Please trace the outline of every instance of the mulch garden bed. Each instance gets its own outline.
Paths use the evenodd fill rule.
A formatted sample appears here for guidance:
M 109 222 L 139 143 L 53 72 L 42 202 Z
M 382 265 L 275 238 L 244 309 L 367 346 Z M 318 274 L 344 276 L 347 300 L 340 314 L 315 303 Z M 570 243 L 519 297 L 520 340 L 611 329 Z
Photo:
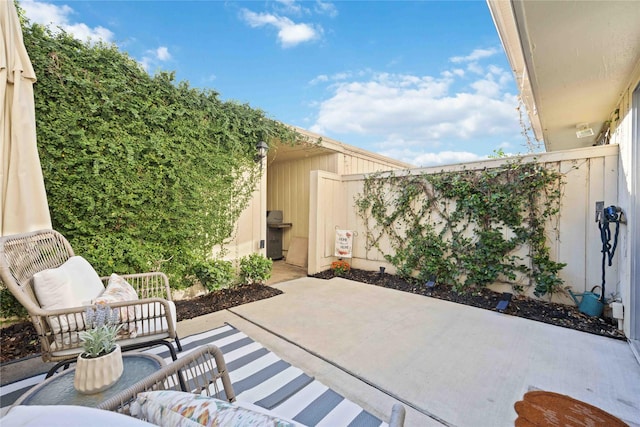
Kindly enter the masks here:
M 504 313 L 550 324 L 622 340 L 626 339 L 611 321 L 600 318 L 587 316 L 579 312 L 576 307 L 542 301 L 522 296 L 514 295 Z M 409 282 L 393 275 L 355 269 L 351 269 L 344 277 L 355 281 L 450 301 L 494 311 L 503 294 L 486 289 L 478 289 L 468 293 L 459 294 L 444 286 L 436 286 L 430 289 L 421 284 Z M 210 313 L 278 295 L 283 292 L 278 289 L 262 285 L 243 285 L 217 291 L 188 300 L 176 301 L 176 305 L 178 320 L 184 320 Z M 11 361 L 39 354 L 40 349 L 37 336 L 31 322 L 22 322 L 0 329 L 0 363 Z M 313 276 L 318 278 L 327 279 L 334 277 L 333 272 L 328 270 Z
M 178 321 L 184 320 L 266 298 L 281 294 L 282 290 L 262 285 L 242 285 L 234 288 L 224 289 L 188 300 L 175 301 Z M 32 323 L 28 321 L 19 323 L 0 329 L 0 363 L 11 361 L 35 355 L 40 353 L 40 347 L 38 337 Z

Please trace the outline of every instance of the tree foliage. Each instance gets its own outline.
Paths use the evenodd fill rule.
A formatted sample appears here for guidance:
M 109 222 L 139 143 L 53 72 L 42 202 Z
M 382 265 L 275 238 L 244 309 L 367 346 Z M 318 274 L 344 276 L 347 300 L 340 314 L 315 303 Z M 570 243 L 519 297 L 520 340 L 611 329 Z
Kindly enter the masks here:
M 190 267 L 204 261 L 214 245 L 224 245 L 232 235 L 236 221 L 250 199 L 260 173 L 254 161 L 256 143 L 261 140 L 293 141 L 296 133 L 247 105 L 221 101 L 215 91 L 191 88 L 187 82 L 176 82 L 174 72 L 162 72 L 151 76 L 134 60 L 113 45 L 82 43 L 63 31 L 53 32 L 39 25 L 25 22 L 23 26 L 24 40 L 38 79 L 34 87 L 38 144 L 53 226 L 69 239 L 77 253 L 88 259 L 100 274 L 163 270 L 171 276 L 173 284 L 182 283 Z

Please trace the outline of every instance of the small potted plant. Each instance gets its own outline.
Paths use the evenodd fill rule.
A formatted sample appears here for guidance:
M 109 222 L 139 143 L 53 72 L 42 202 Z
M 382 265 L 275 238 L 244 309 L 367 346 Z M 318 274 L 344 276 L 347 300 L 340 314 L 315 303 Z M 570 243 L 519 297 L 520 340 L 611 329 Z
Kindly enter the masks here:
M 92 394 L 105 390 L 116 382 L 123 373 L 123 364 L 120 346 L 116 342 L 117 335 L 123 325 L 118 322 L 119 317 L 117 308 L 112 310 L 108 305 L 100 304 L 94 307 L 88 307 L 85 313 L 86 324 L 91 328 L 79 333 L 79 338 L 82 343 L 83 352 L 77 357 L 77 365 L 74 380 L 74 386 L 81 394 Z

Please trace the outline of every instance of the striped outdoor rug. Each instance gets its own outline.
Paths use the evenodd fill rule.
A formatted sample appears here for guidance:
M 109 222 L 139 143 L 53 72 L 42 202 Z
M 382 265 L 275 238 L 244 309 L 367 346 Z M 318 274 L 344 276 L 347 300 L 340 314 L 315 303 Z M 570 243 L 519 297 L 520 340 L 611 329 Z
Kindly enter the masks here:
M 351 427 L 386 426 L 382 421 L 297 368 L 282 360 L 230 324 L 213 330 L 181 339 L 183 349 L 178 358 L 201 345 L 212 343 L 218 346 L 223 352 L 232 383 L 238 400 L 254 404 L 273 411 L 278 415 L 308 426 L 325 426 L 332 427 L 347 426 Z M 45 373 L 0 387 L 0 400 L 3 408 L 9 406 L 21 395 L 31 387 L 43 381 Z M 171 358 L 165 346 L 159 346 L 146 351 L 163 357 L 167 363 L 171 363 Z

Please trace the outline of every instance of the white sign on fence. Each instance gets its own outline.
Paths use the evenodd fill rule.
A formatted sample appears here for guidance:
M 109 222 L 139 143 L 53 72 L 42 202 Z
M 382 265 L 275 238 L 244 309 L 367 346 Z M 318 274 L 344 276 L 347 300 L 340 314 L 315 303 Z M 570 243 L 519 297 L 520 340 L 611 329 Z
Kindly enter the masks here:
M 353 238 L 353 231 L 349 230 L 336 230 L 335 248 L 335 252 L 334 256 L 341 258 L 352 258 Z

